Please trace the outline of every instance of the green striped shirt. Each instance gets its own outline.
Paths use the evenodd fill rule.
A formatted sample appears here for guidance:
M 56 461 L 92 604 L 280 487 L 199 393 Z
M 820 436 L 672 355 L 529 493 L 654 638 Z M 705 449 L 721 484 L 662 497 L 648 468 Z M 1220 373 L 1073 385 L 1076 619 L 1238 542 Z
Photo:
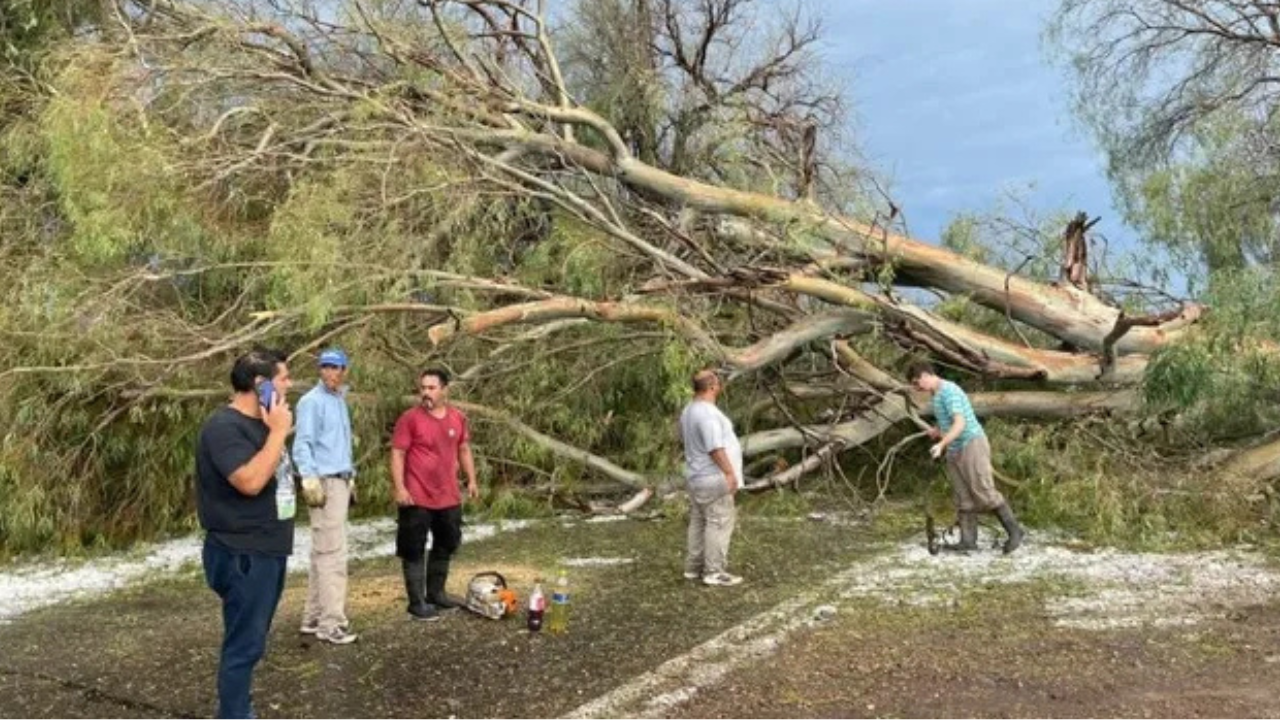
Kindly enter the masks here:
M 948 452 L 959 452 L 970 440 L 986 435 L 965 392 L 957 385 L 950 381 L 942 380 L 932 399 L 934 414 L 939 428 L 944 435 L 951 429 L 954 416 L 958 414 L 964 419 L 964 428 L 960 435 L 949 445 Z

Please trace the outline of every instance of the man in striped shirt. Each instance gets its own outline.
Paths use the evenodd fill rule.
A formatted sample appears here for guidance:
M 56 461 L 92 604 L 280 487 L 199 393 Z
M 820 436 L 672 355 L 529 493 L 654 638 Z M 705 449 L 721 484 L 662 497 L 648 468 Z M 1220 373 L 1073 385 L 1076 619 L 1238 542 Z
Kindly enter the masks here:
M 977 513 L 992 512 L 998 517 L 1008 536 L 1003 548 L 1005 554 L 1011 553 L 1021 545 L 1025 535 L 1006 500 L 994 486 L 990 447 L 985 433 L 974 412 L 966 393 L 954 383 L 938 377 L 932 365 L 926 362 L 916 362 L 908 370 L 908 380 L 917 389 L 931 394 L 936 427 L 931 427 L 928 435 L 937 442 L 929 449 L 934 460 L 946 453 L 946 472 L 951 482 L 961 530 L 961 542 L 955 549 L 965 551 L 977 548 Z

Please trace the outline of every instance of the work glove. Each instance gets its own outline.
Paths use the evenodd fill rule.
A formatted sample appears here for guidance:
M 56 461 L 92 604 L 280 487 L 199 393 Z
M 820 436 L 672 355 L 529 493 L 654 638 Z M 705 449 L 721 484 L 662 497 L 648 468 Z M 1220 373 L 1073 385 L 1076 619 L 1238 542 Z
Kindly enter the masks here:
M 304 500 L 309 507 L 323 507 L 327 499 L 323 486 L 319 477 L 304 477 L 301 482 L 302 495 Z

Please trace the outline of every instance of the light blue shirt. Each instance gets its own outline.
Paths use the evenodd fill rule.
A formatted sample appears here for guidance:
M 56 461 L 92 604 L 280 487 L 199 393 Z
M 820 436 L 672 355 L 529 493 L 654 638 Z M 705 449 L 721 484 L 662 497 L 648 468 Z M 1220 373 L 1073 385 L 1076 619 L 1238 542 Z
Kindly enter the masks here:
M 314 477 L 354 473 L 351 420 L 346 402 L 346 387 L 335 393 L 328 390 L 321 382 L 314 387 L 298 401 L 296 416 L 296 429 L 292 455 L 299 475 L 303 477 Z
M 945 435 L 952 427 L 954 415 L 960 414 L 964 421 L 964 428 L 956 439 L 950 445 L 948 452 L 957 453 L 972 439 L 986 435 L 976 416 L 966 393 L 953 382 L 943 380 L 932 398 L 935 417 L 940 430 Z

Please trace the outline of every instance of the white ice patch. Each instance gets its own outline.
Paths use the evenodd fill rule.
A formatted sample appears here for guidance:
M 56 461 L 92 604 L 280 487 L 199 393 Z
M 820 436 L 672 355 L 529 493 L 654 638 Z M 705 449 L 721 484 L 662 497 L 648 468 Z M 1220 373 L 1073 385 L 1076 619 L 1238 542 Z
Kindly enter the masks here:
M 986 585 L 1051 581 L 1065 584 L 1063 593 L 1046 601 L 1046 613 L 1058 626 L 1102 630 L 1119 627 L 1187 625 L 1208 618 L 1222 617 L 1234 608 L 1268 601 L 1280 587 L 1280 576 L 1258 553 L 1231 550 L 1180 554 L 1128 553 L 1108 548 L 1085 552 L 1032 541 L 1008 557 L 993 549 L 968 555 L 929 555 L 920 541 L 899 547 L 864 564 L 854 580 L 839 591 L 841 599 L 869 597 L 896 604 L 925 605 L 954 603 L 967 590 Z
M 202 536 L 192 536 L 146 547 L 125 555 L 105 557 L 79 563 L 59 561 L 21 566 L 0 572 L 0 623 L 8 622 L 26 612 L 70 600 L 90 597 L 123 588 L 137 582 L 198 565 L 201 557 Z M 395 522 L 384 518 L 350 525 L 348 534 L 349 552 L 352 559 L 383 557 L 394 555 Z M 464 542 L 482 540 L 504 531 L 523 529 L 530 521 L 509 521 L 496 525 L 490 524 L 466 526 L 463 533 Z M 291 572 L 307 571 L 310 542 L 309 528 L 300 524 L 296 530 L 294 552 L 290 565 Z
M 1049 534 L 1038 535 L 1010 557 L 992 549 L 968 555 L 929 555 L 921 538 L 833 574 L 814 589 L 782 603 L 568 713 L 568 717 L 663 717 L 707 688 L 716 685 L 738 667 L 775 652 L 795 630 L 833 619 L 840 603 L 870 598 L 896 605 L 930 606 L 955 604 L 963 594 L 988 585 L 1045 581 L 1063 583 L 1063 594 L 1046 600 L 1046 612 L 1058 626 L 1094 630 L 1146 625 L 1157 626 L 1190 625 L 1207 618 L 1223 616 L 1233 608 L 1270 600 L 1280 586 L 1280 574 L 1268 567 L 1263 556 L 1245 550 L 1187 554 L 1126 553 L 1110 549 L 1082 552 L 1049 543 Z M 983 537 L 982 547 L 990 547 L 990 538 Z
M 563 561 L 563 564 L 570 567 L 600 567 L 630 564 L 634 562 L 634 558 L 620 557 L 584 557 L 580 558 L 570 558 Z
M 623 514 L 608 514 L 606 515 L 595 515 L 587 518 L 584 522 L 592 524 L 618 522 L 630 519 L 630 516 Z

